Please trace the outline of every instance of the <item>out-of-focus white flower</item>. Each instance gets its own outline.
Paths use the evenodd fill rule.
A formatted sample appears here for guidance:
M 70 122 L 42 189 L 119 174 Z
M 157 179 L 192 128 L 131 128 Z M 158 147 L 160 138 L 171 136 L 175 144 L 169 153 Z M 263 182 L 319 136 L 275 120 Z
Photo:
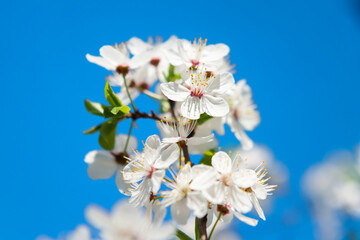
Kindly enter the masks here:
M 355 156 L 349 152 L 345 151 L 340 151 L 333 154 L 321 163 L 318 163 L 310 167 L 306 172 L 302 180 L 302 187 L 312 205 L 312 215 L 317 223 L 319 230 L 319 237 L 322 239 L 340 239 L 343 233 L 342 230 L 342 226 L 345 216 L 351 216 L 351 218 L 360 218 L 360 173 L 358 170 L 358 165 L 356 153 Z M 331 226 L 331 232 L 329 232 L 329 226 Z
M 98 206 L 89 206 L 86 210 L 85 214 L 88 221 L 90 223 L 96 228 L 100 230 L 100 237 L 104 240 L 131 240 L 135 239 L 140 240 L 162 240 L 169 239 L 174 232 L 174 227 L 170 225 L 154 225 L 146 218 L 144 213 L 139 209 L 135 208 L 124 202 L 120 202 L 115 205 L 110 213 Z
M 213 140 L 214 135 L 210 134 L 206 136 L 198 137 L 195 136 L 189 137 L 196 125 L 196 120 L 191 120 L 184 118 L 180 116 L 180 120 L 168 119 L 164 118 L 164 120 L 158 121 L 157 125 L 161 132 L 163 137 L 162 142 L 167 146 L 174 144 L 179 144 L 181 147 L 183 144 L 190 145 L 198 145 L 210 142 Z
M 247 150 L 253 148 L 253 143 L 251 139 L 247 135 L 244 131 L 252 131 L 260 122 L 260 118 L 259 111 L 255 110 L 257 106 L 253 103 L 251 90 L 248 84 L 246 84 L 246 80 L 242 80 L 236 83 L 235 88 L 230 89 L 227 93 L 227 99 L 229 103 L 230 108 L 230 112 L 226 115 L 225 119 L 226 123 L 230 126 L 231 130 L 235 135 L 237 139 L 241 142 L 244 149 Z
M 124 167 L 123 171 L 124 181 L 129 184 L 132 184 L 131 190 L 129 189 L 131 193 L 130 203 L 134 204 L 136 206 L 144 206 L 150 197 L 150 193 L 156 194 L 159 190 L 165 174 L 165 169 L 167 168 L 179 158 L 179 149 L 177 145 L 173 145 L 162 151 L 160 139 L 156 134 L 148 137 L 145 143 L 143 153 L 134 152 L 135 156 L 131 155 L 129 159 L 130 162 Z M 137 183 L 141 181 L 141 184 Z
M 252 173 L 253 170 L 241 169 L 242 160 L 239 154 L 232 161 L 226 152 L 221 151 L 216 153 L 212 158 L 211 162 L 216 174 L 214 178 L 210 179 L 211 182 L 209 187 L 203 190 L 204 196 L 211 202 L 215 204 L 222 204 L 226 200 L 227 203 L 232 206 L 237 210 L 244 213 L 248 212 L 252 209 L 252 205 L 250 201 L 247 193 L 244 189 L 248 188 L 256 182 L 256 177 L 255 173 Z
M 197 42 L 196 38 L 192 44 L 190 41 L 184 39 L 178 40 L 178 56 L 173 55 L 169 60 L 172 64 L 176 66 L 184 64 L 188 67 L 197 67 L 201 63 L 206 63 L 210 67 L 215 67 L 219 65 L 220 60 L 228 54 L 230 50 L 228 46 L 224 44 L 206 45 L 207 39 L 203 40 L 200 37 Z
M 193 167 L 189 164 L 185 164 L 174 178 L 174 182 L 165 182 L 165 185 L 173 190 L 170 191 L 165 191 L 161 192 L 163 199 L 161 203 L 166 207 L 171 205 L 171 214 L 173 219 L 179 224 L 185 224 L 190 214 L 190 210 L 193 210 L 195 215 L 200 218 L 206 215 L 208 207 L 208 203 L 206 199 L 201 192 L 196 190 L 205 188 L 209 186 L 209 181 L 212 177 L 211 171 L 211 167 L 199 165 Z
M 146 66 L 133 70 L 131 70 L 126 76 L 126 80 L 129 92 L 134 101 L 139 95 L 141 91 L 150 89 L 156 81 L 156 77 L 155 72 Z M 129 105 L 130 101 L 128 97 L 124 83 L 123 75 L 115 73 L 106 77 L 106 79 L 112 86 L 121 87 L 120 92 L 116 94 L 124 105 Z
M 196 71 L 191 71 L 189 78 L 184 81 L 184 85 L 176 82 L 162 83 L 160 86 L 161 90 L 166 97 L 176 102 L 183 102 L 181 105 L 181 112 L 184 117 L 191 119 L 198 119 L 202 113 L 206 113 L 211 116 L 216 117 L 225 116 L 229 111 L 229 106 L 225 99 L 218 96 L 223 94 L 233 87 L 235 82 L 231 73 L 222 73 L 216 76 L 215 75 L 206 73 L 204 68 L 204 71 L 200 70 Z
M 256 219 L 251 218 L 244 215 L 240 212 L 238 211 L 231 205 L 225 201 L 224 204 L 212 206 L 212 213 L 209 210 L 209 217 L 213 218 L 212 214 L 214 215 L 215 219 L 216 218 L 221 214 L 221 220 L 225 223 L 229 223 L 232 221 L 234 214 L 237 219 L 251 226 L 255 226 L 258 224 L 258 220 Z
M 93 56 L 89 54 L 86 55 L 87 60 L 90 62 L 94 63 L 107 69 L 108 70 L 119 73 L 120 74 L 127 74 L 131 68 L 133 68 L 132 62 L 131 62 L 129 53 L 125 44 L 123 43 L 119 45 L 117 45 L 117 44 L 113 46 L 109 45 L 106 45 L 100 48 L 100 57 Z
M 91 234 L 89 229 L 86 225 L 82 224 L 81 224 L 77 226 L 75 230 L 65 235 L 62 235 L 57 238 L 59 240 L 91 240 Z M 37 240 L 56 240 L 46 236 L 40 236 L 35 239 Z
M 101 179 L 108 179 L 112 177 L 116 173 L 116 184 L 118 188 L 123 194 L 128 194 L 125 190 L 131 186 L 123 182 L 123 175 L 121 172 L 126 164 L 126 158 L 131 149 L 137 148 L 137 140 L 134 136 L 130 136 L 127 148 L 125 150 L 125 146 L 127 139 L 127 135 L 119 134 L 115 139 L 114 149 L 110 151 L 100 150 L 95 150 L 88 153 L 85 157 L 85 161 L 88 165 L 87 172 L 89 177 L 94 180 Z
M 153 39 L 151 37 L 147 43 L 138 38 L 134 37 L 129 40 L 127 44 L 130 51 L 133 55 L 132 62 L 135 68 L 143 66 L 151 67 L 146 64 L 149 64 L 155 67 L 157 78 L 164 82 L 165 80 L 163 74 L 168 72 L 170 62 L 169 64 L 168 58 L 172 58 L 177 56 L 175 50 L 177 47 L 177 40 L 178 40 L 176 36 L 171 36 L 166 42 L 162 42 L 162 38 L 157 38 L 155 43 L 153 43 Z

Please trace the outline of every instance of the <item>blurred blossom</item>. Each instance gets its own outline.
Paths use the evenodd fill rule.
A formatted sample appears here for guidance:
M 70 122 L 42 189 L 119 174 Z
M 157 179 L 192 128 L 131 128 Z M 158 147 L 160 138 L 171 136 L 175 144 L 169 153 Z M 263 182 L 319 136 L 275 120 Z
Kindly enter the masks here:
M 343 227 L 345 220 L 349 218 L 356 219 L 360 219 L 360 169 L 359 165 L 360 155 L 359 156 L 360 144 L 356 149 L 355 154 L 345 151 L 340 151 L 333 154 L 327 159 L 321 163 L 315 164 L 308 169 L 303 178 L 302 187 L 312 206 L 312 217 L 314 218 L 318 228 L 318 235 L 319 239 L 340 239 L 345 233 Z
M 90 240 L 91 238 L 90 230 L 89 229 L 86 225 L 82 224 L 80 225 L 78 225 L 75 230 L 64 235 L 61 235 L 56 239 L 61 240 Z M 40 236 L 35 240 L 53 240 L 55 239 L 45 236 Z

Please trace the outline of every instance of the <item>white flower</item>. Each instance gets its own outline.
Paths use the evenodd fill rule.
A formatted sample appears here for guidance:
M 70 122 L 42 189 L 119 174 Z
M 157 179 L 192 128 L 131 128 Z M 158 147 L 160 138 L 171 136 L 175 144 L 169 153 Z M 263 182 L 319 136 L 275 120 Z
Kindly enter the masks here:
M 169 64 L 168 58 L 170 58 L 177 54 L 173 51 L 177 46 L 177 40 L 178 40 L 176 36 L 171 36 L 166 42 L 162 42 L 162 39 L 158 38 L 155 40 L 157 40 L 154 44 L 152 38 L 150 38 L 148 43 L 145 42 L 138 38 L 134 37 L 129 40 L 127 44 L 130 51 L 133 55 L 132 62 L 134 67 L 140 67 L 148 64 L 149 63 L 156 68 L 157 76 L 161 81 L 165 81 L 163 74 L 168 72 Z
M 112 177 L 116 173 L 116 184 L 120 192 L 124 194 L 128 194 L 126 190 L 131 185 L 124 183 L 123 178 L 121 171 L 127 163 L 125 158 L 132 148 L 137 148 L 137 142 L 136 137 L 130 136 L 128 145 L 125 151 L 125 146 L 127 139 L 127 135 L 119 134 L 115 139 L 114 149 L 110 151 L 100 150 L 95 150 L 88 153 L 85 157 L 85 161 L 88 165 L 87 172 L 89 177 L 94 180 L 101 179 L 108 179 Z
M 98 206 L 89 206 L 85 212 L 87 220 L 95 227 L 100 230 L 100 236 L 102 240 L 142 240 L 162 240 L 169 239 L 174 232 L 174 228 L 170 225 L 154 225 L 145 217 L 143 212 L 139 209 L 135 208 L 130 205 L 123 202 L 120 202 L 115 205 L 110 213 Z
M 234 79 L 231 73 L 222 73 L 217 76 L 205 72 L 206 70 L 204 71 L 199 70 L 191 73 L 183 85 L 175 82 L 163 83 L 160 86 L 161 90 L 165 96 L 171 100 L 178 102 L 183 102 L 181 105 L 181 112 L 184 117 L 191 119 L 196 119 L 200 118 L 200 114 L 204 113 L 204 112 L 211 116 L 216 117 L 225 116 L 229 111 L 229 106 L 225 99 L 217 95 L 225 94 L 224 93 L 234 86 Z
M 156 81 L 156 75 L 154 71 L 146 66 L 144 66 L 139 68 L 132 70 L 126 75 L 126 81 L 130 95 L 134 101 L 137 98 L 142 90 L 149 90 Z M 107 80 L 111 86 L 121 87 L 120 92 L 116 94 L 121 101 L 123 105 L 127 105 L 131 102 L 128 97 L 124 83 L 123 75 L 114 72 L 114 75 L 110 75 L 106 77 L 106 81 Z
M 211 66 L 218 66 L 220 61 L 221 65 L 222 63 L 220 60 L 228 54 L 230 50 L 228 46 L 224 44 L 206 45 L 207 39 L 203 40 L 200 37 L 197 42 L 196 38 L 192 44 L 190 41 L 184 39 L 178 40 L 178 57 L 174 56 L 169 59 L 172 64 L 176 66 L 184 64 L 188 67 L 198 67 L 200 63 L 204 62 Z
M 232 221 L 234 214 L 236 218 L 237 218 L 241 221 L 251 226 L 255 226 L 258 224 L 258 220 L 248 217 L 244 215 L 239 212 L 233 207 L 228 203 L 225 202 L 224 204 L 220 205 L 213 206 L 213 213 L 217 219 L 220 213 L 221 215 L 221 220 L 226 223 L 230 223 Z M 209 216 L 213 217 L 210 213 Z
M 244 131 L 252 131 L 260 122 L 260 118 L 259 111 L 255 110 L 257 106 L 253 103 L 251 90 L 249 86 L 246 84 L 246 80 L 241 80 L 236 84 L 235 88 L 231 89 L 227 94 L 230 107 L 230 112 L 225 116 L 226 123 L 230 126 L 231 130 L 235 135 L 238 140 L 242 143 L 243 148 L 247 150 L 253 148 L 253 143 L 251 139 L 247 135 Z
M 206 136 L 198 137 L 192 136 L 194 137 L 188 137 L 193 131 L 196 126 L 196 120 L 191 120 L 181 117 L 180 116 L 180 120 L 175 121 L 175 120 L 170 118 L 169 120 L 165 119 L 160 121 L 159 120 L 157 125 L 161 132 L 163 137 L 162 142 L 167 146 L 173 144 L 178 144 L 181 146 L 185 144 L 189 146 L 192 145 L 198 145 L 210 142 L 213 140 L 214 135 L 210 134 Z
M 129 72 L 130 68 L 133 68 L 132 65 L 131 61 L 129 57 L 129 53 L 125 45 L 126 44 L 121 43 L 123 44 L 113 46 L 109 45 L 106 45 L 100 48 L 100 57 L 93 56 L 89 54 L 85 55 L 88 61 L 96 64 L 105 68 L 110 71 L 117 72 L 120 74 L 126 74 Z
M 239 154 L 232 161 L 226 152 L 221 151 L 214 154 L 211 161 L 214 169 L 216 172 L 216 176 L 210 180 L 211 184 L 209 188 L 203 190 L 204 196 L 211 202 L 215 204 L 222 204 L 226 200 L 227 203 L 232 206 L 237 210 L 245 213 L 251 211 L 252 205 L 249 199 L 248 195 L 243 189 L 247 188 L 253 184 L 256 180 L 256 176 L 254 176 L 246 170 L 240 170 L 241 162 L 242 160 Z
M 149 198 L 151 193 L 156 194 L 159 190 L 163 179 L 165 175 L 165 169 L 167 168 L 179 158 L 179 148 L 175 145 L 169 147 L 163 151 L 162 151 L 160 139 L 158 135 L 153 135 L 148 137 L 145 143 L 143 152 L 141 153 L 136 151 L 134 156 L 130 156 L 130 161 L 124 168 L 123 173 L 125 182 L 133 185 L 132 186 L 130 202 L 136 206 L 141 206 L 145 205 Z M 141 184 L 137 183 L 141 181 Z
M 82 224 L 81 224 L 77 226 L 75 230 L 69 233 L 64 236 L 59 236 L 58 239 L 61 240 L 91 240 L 91 234 L 89 229 L 86 225 Z M 35 240 L 55 240 L 51 238 L 46 236 L 40 236 Z
M 190 210 L 193 210 L 195 215 L 200 218 L 206 215 L 208 206 L 208 203 L 206 199 L 199 190 L 208 186 L 208 180 L 212 177 L 210 169 L 210 167 L 203 165 L 199 165 L 192 167 L 188 164 L 185 164 L 174 178 L 174 182 L 165 182 L 166 186 L 173 190 L 169 191 L 165 191 L 161 192 L 163 199 L 161 203 L 166 207 L 171 205 L 171 213 L 172 217 L 177 223 L 182 225 L 186 223 L 188 218 L 190 214 Z

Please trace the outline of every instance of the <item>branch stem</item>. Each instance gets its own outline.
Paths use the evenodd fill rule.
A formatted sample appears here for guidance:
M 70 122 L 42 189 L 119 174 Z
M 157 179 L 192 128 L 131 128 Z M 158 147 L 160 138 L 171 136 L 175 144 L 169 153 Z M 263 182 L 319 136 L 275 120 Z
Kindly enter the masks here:
M 222 214 L 220 212 L 219 215 L 214 225 L 215 226 L 213 226 L 208 239 L 210 240 L 217 225 L 220 219 Z
M 133 108 L 133 111 L 136 112 L 137 110 L 137 109 L 134 104 L 130 94 L 128 88 L 126 80 L 125 73 L 122 74 L 124 82 L 124 83 L 128 97 L 130 101 Z
M 200 218 L 196 218 L 196 222 L 197 222 L 200 235 L 200 240 L 208 240 L 206 228 L 207 216 L 206 214 L 204 217 Z

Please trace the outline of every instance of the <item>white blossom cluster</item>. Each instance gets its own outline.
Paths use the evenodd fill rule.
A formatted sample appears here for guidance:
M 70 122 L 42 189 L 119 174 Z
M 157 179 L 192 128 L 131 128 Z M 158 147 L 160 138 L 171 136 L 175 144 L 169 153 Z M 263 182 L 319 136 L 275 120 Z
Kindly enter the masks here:
M 347 151 L 339 151 L 334 153 L 323 162 L 316 164 L 308 169 L 303 178 L 302 185 L 303 190 L 306 194 L 312 205 L 313 212 L 313 216 L 318 227 L 318 237 L 321 239 L 339 239 L 343 237 L 342 222 L 346 222 L 346 218 L 355 219 L 360 219 L 360 144 L 356 149 L 355 155 Z
M 93 179 L 107 179 L 116 174 L 116 185 L 122 194 L 129 196 L 129 203 L 136 207 L 146 207 L 149 216 L 153 216 L 154 227 L 161 223 L 169 206 L 172 219 L 179 225 L 185 225 L 192 213 L 198 219 L 205 219 L 207 226 L 216 219 L 228 223 L 234 217 L 254 227 L 259 221 L 244 215 L 254 208 L 261 219 L 265 220 L 265 215 L 258 201 L 267 199 L 276 186 L 267 184 L 268 179 L 264 161 L 252 169 L 248 167 L 247 160 L 238 153 L 232 158 L 224 151 L 214 151 L 218 144 L 213 132 L 224 135 L 224 124 L 226 123 L 242 145 L 242 149 L 250 150 L 254 144 L 245 132 L 253 130 L 260 122 L 259 114 L 253 101 L 250 87 L 242 80 L 236 83 L 232 74 L 232 66 L 229 61 L 229 47 L 224 44 L 207 45 L 207 40 L 198 39 L 192 42 L 173 36 L 165 42 L 159 40 L 146 42 L 134 37 L 125 43 L 101 47 L 99 57 L 87 55 L 88 60 L 101 66 L 112 72 L 106 79 L 113 86 L 118 86 L 122 89 L 117 95 L 123 104 L 132 104 L 133 110 L 129 118 L 139 113 L 133 102 L 140 94 L 144 94 L 166 106 L 159 115 L 148 117 L 156 119 L 160 136 L 155 134 L 148 137 L 143 144 L 142 151 L 134 150 L 138 147 L 136 138 L 130 135 L 119 134 L 115 139 L 114 147 L 111 151 L 101 150 L 91 151 L 85 156 L 85 161 L 88 165 L 88 176 Z M 207 151 L 211 153 L 207 162 L 196 163 L 190 159 L 192 154 L 203 154 Z M 108 221 L 100 213 L 98 224 L 101 229 L 101 222 Z M 106 240 L 116 239 L 104 233 L 101 237 Z

